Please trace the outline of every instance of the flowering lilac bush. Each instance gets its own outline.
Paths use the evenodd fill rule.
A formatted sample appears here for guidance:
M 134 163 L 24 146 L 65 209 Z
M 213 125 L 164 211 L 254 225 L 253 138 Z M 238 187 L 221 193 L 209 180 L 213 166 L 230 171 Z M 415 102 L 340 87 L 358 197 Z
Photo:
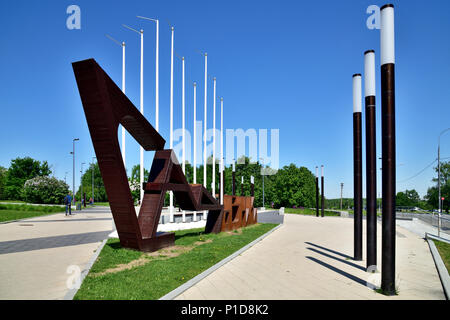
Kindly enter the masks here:
M 53 177 L 43 176 L 37 176 L 37 177 L 30 179 L 25 182 L 24 187 L 22 192 L 22 196 L 24 200 L 31 203 L 50 204 L 62 204 L 64 198 L 67 194 L 69 190 L 69 186 L 63 181 L 57 179 Z

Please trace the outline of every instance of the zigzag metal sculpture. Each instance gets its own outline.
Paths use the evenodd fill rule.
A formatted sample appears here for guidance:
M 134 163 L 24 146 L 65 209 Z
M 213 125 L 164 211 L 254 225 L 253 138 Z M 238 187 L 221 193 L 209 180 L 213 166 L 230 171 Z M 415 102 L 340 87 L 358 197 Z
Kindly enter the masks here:
M 205 233 L 221 231 L 223 208 L 209 193 L 202 185 L 189 185 L 172 150 L 163 150 L 165 141 L 115 84 L 94 59 L 83 60 L 72 64 L 91 137 L 120 241 L 122 246 L 143 251 L 154 251 L 174 244 L 174 233 L 158 233 L 157 229 L 166 191 L 172 190 L 181 209 L 200 211 L 209 210 Z M 123 125 L 126 129 L 146 151 L 156 151 L 147 183 L 144 183 L 144 196 L 138 218 L 136 214 L 117 136 L 118 124 Z

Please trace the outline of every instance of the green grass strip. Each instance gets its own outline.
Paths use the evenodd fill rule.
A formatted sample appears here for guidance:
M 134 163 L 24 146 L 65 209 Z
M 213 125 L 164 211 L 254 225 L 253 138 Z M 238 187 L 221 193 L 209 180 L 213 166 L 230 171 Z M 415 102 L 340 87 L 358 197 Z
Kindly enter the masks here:
M 433 240 L 444 263 L 446 267 L 448 272 L 450 273 L 450 244 L 448 244 L 448 243 L 435 240 Z
M 314 209 L 304 208 L 285 208 L 285 213 L 292 214 L 311 215 L 316 215 L 316 211 Z M 336 212 L 330 211 L 325 210 L 324 213 L 325 216 L 340 216 L 340 213 Z M 321 215 L 321 210 L 319 210 L 319 215 Z
M 0 204 L 0 222 L 4 222 L 23 219 L 28 218 L 40 216 L 61 212 L 65 212 L 65 208 L 56 206 L 44 206 L 22 205 L 4 204 Z
M 168 258 L 163 255 L 152 257 L 140 252 L 122 248 L 118 239 L 109 239 L 74 298 L 76 300 L 93 300 L 97 299 L 108 300 L 120 299 L 131 300 L 154 300 L 163 296 L 217 263 L 267 232 L 276 226 L 275 224 L 259 224 L 240 229 L 243 232 L 224 232 L 217 234 L 204 234 L 202 229 L 183 230 L 175 232 L 175 245 L 181 247 L 192 247 L 194 248 L 175 257 Z M 143 257 L 150 259 L 146 264 L 127 270 L 101 275 L 97 274 L 104 271 Z

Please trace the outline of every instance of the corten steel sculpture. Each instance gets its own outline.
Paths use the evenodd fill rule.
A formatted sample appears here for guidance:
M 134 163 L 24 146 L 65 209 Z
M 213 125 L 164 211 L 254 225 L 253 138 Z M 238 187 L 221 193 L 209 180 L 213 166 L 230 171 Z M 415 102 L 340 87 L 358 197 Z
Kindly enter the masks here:
M 143 251 L 154 251 L 174 244 L 174 233 L 158 233 L 157 230 L 166 191 L 172 190 L 182 210 L 209 211 L 205 232 L 220 232 L 223 212 L 223 207 L 216 202 L 202 185 L 189 185 L 172 150 L 163 150 L 165 141 L 122 92 L 96 62 L 93 58 L 73 63 L 73 68 L 91 137 L 120 241 L 122 246 Z M 156 151 L 147 183 L 144 183 L 144 196 L 138 217 L 137 218 L 117 137 L 118 124 L 123 126 L 147 152 L 151 150 Z
M 253 207 L 254 197 L 250 196 L 244 196 L 224 195 L 224 211 L 222 216 L 221 225 L 221 231 L 230 231 L 234 230 L 257 223 L 257 209 Z

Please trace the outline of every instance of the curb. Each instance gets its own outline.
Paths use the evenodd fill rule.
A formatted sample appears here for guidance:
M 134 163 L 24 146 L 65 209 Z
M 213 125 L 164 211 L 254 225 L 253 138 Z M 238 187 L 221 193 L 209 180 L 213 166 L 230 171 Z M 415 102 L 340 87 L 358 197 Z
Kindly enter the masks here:
M 219 268 L 235 258 L 262 240 L 270 234 L 284 225 L 279 223 L 279 225 L 270 230 L 261 236 L 224 259 L 220 261 L 211 267 L 188 281 L 165 295 L 157 300 L 172 300 L 181 294 L 185 291 L 193 286 Z
M 102 241 L 101 245 L 97 248 L 94 254 L 90 259 L 88 263 L 85 266 L 80 275 L 80 287 L 83 282 L 84 278 L 86 277 L 93 265 L 109 238 L 106 238 L 106 239 Z M 74 297 L 79 289 L 79 288 L 72 288 L 74 289 L 69 289 L 69 290 L 65 295 L 63 299 L 64 300 L 73 300 Z
M 439 275 L 446 299 L 449 300 L 450 294 L 450 277 L 447 270 L 445 265 L 432 239 L 429 234 L 426 234 L 426 239 L 429 245 L 431 253 L 433 257 Z

